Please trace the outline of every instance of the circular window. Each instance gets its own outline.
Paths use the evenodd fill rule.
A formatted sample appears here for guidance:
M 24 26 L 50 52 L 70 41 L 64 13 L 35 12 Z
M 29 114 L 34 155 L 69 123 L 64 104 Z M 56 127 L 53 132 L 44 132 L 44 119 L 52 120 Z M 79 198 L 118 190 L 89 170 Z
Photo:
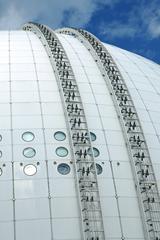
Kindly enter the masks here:
M 96 135 L 92 132 L 90 132 L 91 140 L 91 141 L 95 141 L 96 139 Z
M 58 141 L 62 141 L 66 139 L 66 134 L 64 132 L 58 131 L 54 134 L 54 138 Z
M 94 157 L 98 157 L 99 155 L 100 154 L 98 149 L 94 147 L 93 146 L 93 151 Z M 92 153 L 91 148 L 88 149 L 88 153 L 91 157 Z
M 36 153 L 35 149 L 34 149 L 30 147 L 26 148 L 23 150 L 23 155 L 28 158 L 30 158 L 34 157 Z
M 0 168 L 0 176 L 1 176 L 3 172 L 2 168 Z
M 97 175 L 100 175 L 101 174 L 103 170 L 101 165 L 96 163 Z
M 27 142 L 33 141 L 35 137 L 33 133 L 31 132 L 26 132 L 22 134 L 22 139 Z
M 29 176 L 32 176 L 36 174 L 37 170 L 36 166 L 32 164 L 29 164 L 25 166 L 24 169 L 24 173 Z
M 0 151 L 0 159 L 2 156 L 2 151 Z
M 0 135 L 0 141 L 2 141 L 2 135 Z
M 64 157 L 68 155 L 68 150 L 66 148 L 62 147 L 58 147 L 56 150 L 56 154 L 61 157 Z
M 57 169 L 60 174 L 65 175 L 69 174 L 70 170 L 70 166 L 68 164 L 62 163 L 58 165 Z

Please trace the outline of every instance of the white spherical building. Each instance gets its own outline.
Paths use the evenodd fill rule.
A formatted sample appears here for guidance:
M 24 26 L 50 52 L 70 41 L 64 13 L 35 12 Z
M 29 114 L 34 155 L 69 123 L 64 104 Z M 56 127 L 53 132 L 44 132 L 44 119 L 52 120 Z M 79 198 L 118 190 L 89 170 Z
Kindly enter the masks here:
M 29 23 L 24 26 L 23 31 L 0 31 L 0 193 L 0 239 L 5 240 L 116 240 L 124 239 L 133 240 L 160 240 L 160 66 L 153 62 L 140 56 L 107 44 L 102 43 L 91 34 L 83 30 L 69 29 L 52 30 L 42 25 Z

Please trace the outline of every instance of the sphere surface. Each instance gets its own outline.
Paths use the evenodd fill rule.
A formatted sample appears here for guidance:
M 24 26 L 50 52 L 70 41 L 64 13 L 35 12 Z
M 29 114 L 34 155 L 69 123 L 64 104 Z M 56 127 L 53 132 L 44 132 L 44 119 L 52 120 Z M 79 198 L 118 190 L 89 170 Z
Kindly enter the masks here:
M 0 162 L 0 231 L 2 240 L 82 240 L 79 204 L 75 181 L 75 170 L 71 150 L 72 146 L 69 139 L 64 108 L 55 74 L 45 48 L 38 37 L 33 32 L 17 31 L 0 31 L 0 38 Z M 90 53 L 80 41 L 73 36 L 56 33 L 70 61 L 79 89 L 82 100 L 91 137 L 93 150 L 87 154 L 93 154 L 95 158 L 103 220 L 106 239 L 118 240 L 123 236 L 127 239 L 145 239 L 137 196 L 136 188 L 122 128 L 109 90 L 95 61 Z M 160 66 L 149 60 L 137 55 L 104 43 L 105 48 L 110 52 L 122 75 L 128 88 L 137 111 L 149 150 L 156 179 L 160 191 L 160 93 Z

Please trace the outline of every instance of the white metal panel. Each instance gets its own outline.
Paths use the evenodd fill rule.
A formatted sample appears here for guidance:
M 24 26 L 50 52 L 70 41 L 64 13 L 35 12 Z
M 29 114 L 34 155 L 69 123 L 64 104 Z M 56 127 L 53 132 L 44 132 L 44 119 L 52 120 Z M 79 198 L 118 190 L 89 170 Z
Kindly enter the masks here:
M 51 192 L 51 196 L 60 197 L 74 197 L 76 196 L 75 185 L 74 178 L 70 178 L 66 177 L 62 178 L 59 177 L 59 178 L 50 179 Z
M 35 115 L 31 116 L 31 115 L 29 116 L 13 116 L 12 123 L 13 121 L 13 128 L 19 129 L 22 128 L 42 128 L 42 121 L 41 116 L 33 116 Z
M 11 70 L 14 74 L 14 72 L 18 72 L 22 73 L 23 71 L 23 74 L 26 72 L 34 73 L 35 69 L 34 68 L 34 64 L 32 63 L 33 64 L 29 63 L 24 63 L 18 64 L 14 63 L 12 64 L 11 65 Z
M 16 144 L 18 145 L 15 144 L 13 148 L 13 155 L 14 161 L 24 161 L 26 160 L 27 162 L 27 158 L 23 155 L 23 150 L 28 147 L 31 147 L 35 149 L 36 153 L 34 157 L 33 157 L 29 159 L 32 159 L 32 161 L 36 159 L 37 161 L 41 160 L 45 160 L 44 153 L 44 145 L 42 144 L 33 144 L 32 142 L 32 146 L 30 143 L 30 145 L 28 144 L 20 145 Z
M 119 196 L 128 197 L 126 196 L 131 197 L 136 197 L 136 193 L 135 186 L 133 180 L 129 179 L 117 179 L 119 178 L 116 179 L 117 191 Z
M 1 73 L 0 71 L 0 81 L 9 81 L 9 72 L 8 72 L 3 73 L 5 72 Z
M 42 110 L 44 115 L 59 115 L 57 116 L 61 115 L 64 115 L 63 109 L 61 104 L 58 102 L 44 102 L 46 103 L 42 103 Z
M 115 197 L 102 197 L 101 199 L 101 203 L 104 211 L 103 212 L 103 216 L 106 217 L 118 217 L 118 211 L 116 199 Z M 108 237 L 108 232 L 107 235 Z
M 13 184 L 12 180 L 8 180 L 6 181 L 0 181 L 0 190 L 1 188 L 0 200 L 4 200 L 4 201 L 13 199 L 13 192 L 12 194 L 13 188 Z
M 49 81 L 45 80 L 43 81 L 39 81 L 40 92 L 41 91 L 50 91 L 54 94 L 55 91 L 58 91 L 58 87 L 56 81 Z M 32 89 L 31 87 L 30 89 Z
M 115 191 L 113 183 L 113 179 L 111 178 L 105 179 L 107 178 L 102 179 L 100 177 L 98 182 L 99 184 L 99 188 L 100 194 L 106 197 L 111 197 L 115 196 Z
M 140 218 L 139 207 L 137 202 L 137 198 L 132 197 L 128 197 L 128 196 L 126 197 L 119 197 L 120 209 L 121 213 L 123 217 L 139 218 Z
M 31 181 L 28 177 L 28 180 L 15 180 L 15 195 L 17 199 L 30 198 L 36 198 L 47 197 L 48 195 L 47 179 L 31 179 Z
M 39 103 L 27 102 L 29 103 L 23 102 L 24 103 L 19 102 L 21 103 L 13 103 L 12 106 L 12 115 L 20 115 L 18 116 L 33 115 L 31 116 L 36 115 L 40 115 L 40 105 Z
M 26 240 L 30 239 L 31 240 L 36 240 L 34 239 L 43 240 L 50 240 L 51 238 L 50 222 L 51 221 L 46 219 L 46 220 L 24 221 L 17 221 L 16 226 L 17 240 L 22 240 L 20 239 Z
M 25 102 L 38 102 L 39 98 L 38 97 L 38 92 L 34 91 L 35 92 L 31 91 L 26 92 L 28 91 L 20 91 L 22 92 L 16 91 L 12 91 L 12 101 L 15 102 L 22 102 L 20 103 Z
M 58 128 L 60 129 L 54 128 L 50 129 L 46 129 L 45 132 L 45 140 L 48 145 L 49 143 L 49 145 L 53 150 L 53 145 L 52 145 L 53 143 L 55 147 L 57 143 L 57 147 L 59 145 L 62 145 L 68 148 L 69 150 L 69 146 L 70 145 L 66 145 L 66 143 L 68 144 L 68 139 L 66 129 Z M 66 139 L 62 140 L 64 141 L 59 141 L 55 139 L 54 134 L 59 131 L 63 132 L 66 136 Z
M 12 158 L 12 146 L 8 143 L 4 145 L 2 145 L 0 146 L 0 150 L 2 153 L 2 155 L 0 159 L 1 161 L 8 162 L 9 161 L 10 162 Z
M 44 118 L 44 127 L 47 128 L 55 128 L 59 129 L 67 127 L 66 126 L 64 116 L 59 115 L 61 116 L 59 116 L 55 115 L 57 116 L 53 115 L 54 116 L 50 115 L 45 115 Z
M 54 197 L 52 200 L 52 206 L 54 217 L 55 218 L 77 218 L 79 217 L 79 213 L 78 204 L 77 198 L 69 197 Z
M 5 129 L 6 130 L 10 129 L 11 125 L 10 117 L 6 116 L 8 117 L 4 116 L 1 116 L 0 127 L 0 129 Z
M 143 230 L 140 218 L 122 218 L 122 225 L 124 229 L 124 234 L 126 237 L 127 238 L 135 239 L 140 238 L 138 239 L 142 238 L 143 240 Z
M 3 236 L 3 239 L 10 240 L 14 240 L 14 226 L 12 221 L 10 222 L 0 222 L 0 228 L 1 236 Z
M 18 221 L 21 220 L 38 219 L 42 219 L 49 218 L 50 217 L 49 212 L 49 206 L 48 199 L 42 198 L 38 198 L 40 199 L 21 199 L 16 201 L 16 217 Z
M 61 102 L 60 99 L 59 93 L 55 91 L 53 92 L 45 91 L 41 91 L 40 94 L 42 103 L 43 102 Z
M 17 91 L 15 92 L 20 91 L 32 91 L 30 92 L 35 91 L 37 91 L 37 83 L 33 81 L 29 81 L 29 78 L 28 81 L 22 81 L 24 82 L 18 81 L 12 81 L 11 85 L 12 89 L 12 91 Z
M 44 144 L 43 132 L 42 129 L 32 129 L 26 128 L 28 129 L 14 129 L 13 132 L 13 143 L 17 145 L 31 146 L 31 147 L 36 144 Z M 23 134 L 27 132 L 30 132 L 34 134 L 34 139 L 32 141 L 28 142 L 24 141 L 24 139 L 22 137 Z M 42 146 L 41 147 L 42 149 Z
M 31 72 L 27 71 L 24 73 L 25 72 L 20 72 L 16 71 L 18 72 L 11 72 L 11 80 L 16 81 L 27 81 L 27 80 L 31 81 L 35 81 L 36 79 L 36 74 L 35 72 Z
M 64 219 L 53 219 L 53 221 L 54 235 L 55 239 L 60 239 L 75 240 L 79 240 L 81 239 L 80 228 L 80 220 L 76 218 L 68 218 Z M 63 227 L 62 229 L 61 227 L 62 225 Z M 63 232 L 62 230 L 63 229 Z
M 9 201 L 0 201 L 0 222 L 6 222 L 13 221 L 13 201 L 11 200 Z
M 15 180 L 26 180 L 31 181 L 32 179 L 32 181 L 36 180 L 37 181 L 39 179 L 43 179 L 47 178 L 46 174 L 47 172 L 46 168 L 46 164 L 45 161 L 39 162 L 38 161 L 38 156 L 37 159 L 32 160 L 32 162 L 26 159 L 20 162 L 16 161 L 14 163 L 14 176 Z M 24 171 L 24 167 L 29 164 L 34 164 L 32 165 L 36 166 L 37 171 L 35 175 L 31 176 L 26 175 Z
M 116 239 L 116 238 L 120 239 L 121 237 L 121 231 L 119 222 L 119 218 L 117 217 L 105 217 L 104 220 L 105 229 L 105 233 L 108 239 Z
M 6 145 L 4 146 L 9 145 L 11 144 L 11 133 L 10 129 L 4 130 L 1 129 L 0 132 L 1 137 L 2 135 L 2 140 L 0 142 L 0 146 L 2 145 Z

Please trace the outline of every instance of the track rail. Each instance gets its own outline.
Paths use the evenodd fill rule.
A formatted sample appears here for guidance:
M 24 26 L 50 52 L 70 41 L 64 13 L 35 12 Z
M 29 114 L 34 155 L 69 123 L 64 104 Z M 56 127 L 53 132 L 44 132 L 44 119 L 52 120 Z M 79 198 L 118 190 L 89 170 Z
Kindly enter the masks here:
M 90 33 L 84 30 L 80 29 L 67 28 L 56 30 L 57 33 L 67 34 L 77 38 L 90 52 L 97 64 L 107 85 L 113 100 L 121 125 L 126 143 L 127 148 L 131 163 L 132 171 L 134 178 L 139 204 L 141 214 L 144 230 L 145 240 L 160 240 L 160 198 L 157 183 L 148 148 L 141 125 L 137 112 L 130 94 L 128 89 L 122 76 L 118 68 L 111 55 L 100 41 L 100 40 Z
M 96 167 L 94 156 L 93 149 L 91 145 L 91 140 L 83 105 L 77 83 L 70 63 L 66 53 L 63 47 L 55 33 L 50 29 L 44 25 L 33 23 L 29 23 L 24 25 L 23 30 L 27 31 L 31 31 L 38 36 L 45 47 L 51 62 L 54 71 L 56 76 L 57 83 L 59 87 L 61 97 L 66 121 L 66 125 L 68 126 L 68 134 L 71 147 L 71 153 L 74 160 L 75 174 L 77 193 L 79 200 L 80 214 L 81 218 L 82 232 L 82 239 L 87 240 L 105 240 L 103 221 L 100 200 L 97 178 Z

